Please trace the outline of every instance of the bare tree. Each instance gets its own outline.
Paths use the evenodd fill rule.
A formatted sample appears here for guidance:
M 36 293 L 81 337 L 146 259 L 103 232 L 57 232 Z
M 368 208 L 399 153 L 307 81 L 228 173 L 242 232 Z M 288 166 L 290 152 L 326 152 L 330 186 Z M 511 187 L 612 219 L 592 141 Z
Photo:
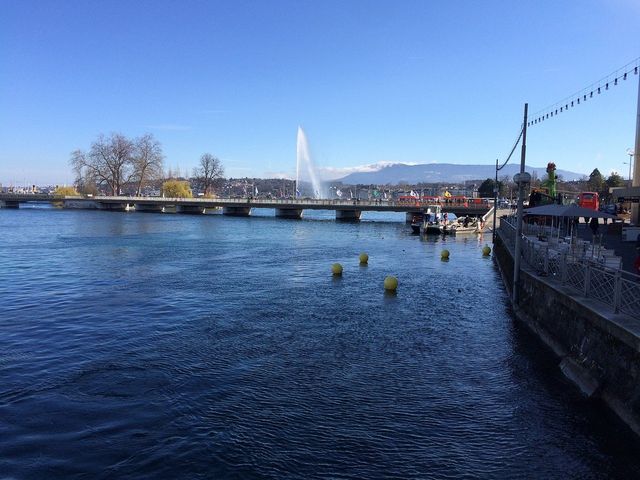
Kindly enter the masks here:
M 156 140 L 152 134 L 146 134 L 134 140 L 132 162 L 133 171 L 132 178 L 136 183 L 136 195 L 140 196 L 143 187 L 146 181 L 160 179 L 163 174 L 163 155 L 160 142 Z
M 134 149 L 134 143 L 121 134 L 112 133 L 108 138 L 101 134 L 92 144 L 88 154 L 80 150 L 72 151 L 70 162 L 76 173 L 77 181 L 81 180 L 85 182 L 90 181 L 99 186 L 105 186 L 111 191 L 112 195 L 120 195 L 121 187 L 131 179 L 133 174 L 132 161 Z
M 75 182 L 76 187 L 79 192 L 84 193 L 84 186 L 88 184 L 96 184 L 93 170 L 85 166 L 87 162 L 86 154 L 82 150 L 78 149 L 71 153 L 70 163 L 74 171 L 76 177 Z
M 219 159 L 211 154 L 206 153 L 201 156 L 199 166 L 194 169 L 194 177 L 197 187 L 203 191 L 205 195 L 209 194 L 214 183 L 218 179 L 222 178 L 224 174 L 224 170 Z

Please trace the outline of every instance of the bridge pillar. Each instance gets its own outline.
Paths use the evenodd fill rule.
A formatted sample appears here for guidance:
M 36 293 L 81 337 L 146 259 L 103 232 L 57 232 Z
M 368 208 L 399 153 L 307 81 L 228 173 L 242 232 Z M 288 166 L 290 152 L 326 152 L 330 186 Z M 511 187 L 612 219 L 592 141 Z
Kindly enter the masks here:
M 19 202 L 17 201 L 0 201 L 0 208 L 18 209 L 19 207 Z
M 360 210 L 336 210 L 336 220 L 352 221 L 356 221 L 360 220 L 361 212 Z
M 176 213 L 191 214 L 202 214 L 205 212 L 205 208 L 201 206 L 193 205 L 176 205 Z
M 64 200 L 61 202 L 53 202 L 53 206 L 60 206 L 66 209 L 95 209 L 99 208 L 97 202 L 80 199 L 73 199 L 71 200 Z
M 136 212 L 149 212 L 160 213 L 164 212 L 164 206 L 161 204 L 135 204 L 134 208 Z
M 281 218 L 294 219 L 298 219 L 302 218 L 302 214 L 303 210 L 302 209 L 288 208 L 275 208 L 275 216 Z
M 251 207 L 224 206 L 223 209 L 223 215 L 232 216 L 250 216 L 251 212 Z

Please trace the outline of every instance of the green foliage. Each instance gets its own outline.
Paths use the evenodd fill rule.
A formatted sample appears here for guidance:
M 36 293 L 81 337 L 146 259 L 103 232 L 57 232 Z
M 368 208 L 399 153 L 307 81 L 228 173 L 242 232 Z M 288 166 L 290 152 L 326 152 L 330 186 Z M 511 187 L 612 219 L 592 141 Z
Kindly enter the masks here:
M 57 196 L 75 196 L 79 195 L 79 194 L 74 187 L 70 186 L 59 186 L 54 190 L 53 194 Z
M 91 181 L 85 182 L 78 182 L 76 186 L 78 191 L 82 194 L 87 195 L 91 195 L 95 196 L 100 194 L 100 193 L 95 183 Z
M 556 197 L 556 186 L 557 184 L 555 172 L 555 164 L 549 163 L 547 170 L 547 175 L 543 179 L 540 184 L 542 188 L 546 189 L 548 195 L 554 198 Z M 551 165 L 554 168 L 550 168 Z
M 479 186 L 478 191 L 478 195 L 483 198 L 494 198 L 494 187 L 496 186 L 496 182 L 492 179 L 488 178 Z M 503 187 L 504 187 L 501 181 L 498 181 L 497 185 L 499 194 L 502 194 Z
M 624 186 L 626 182 L 625 181 L 617 172 L 612 172 L 610 176 L 606 179 L 606 183 L 607 187 L 611 188 L 612 187 L 620 187 Z
M 596 192 L 602 192 L 605 188 L 605 180 L 603 176 L 596 167 L 589 176 L 588 184 L 589 190 Z
M 162 188 L 163 196 L 171 198 L 192 198 L 192 192 L 188 181 L 168 180 L 163 183 Z

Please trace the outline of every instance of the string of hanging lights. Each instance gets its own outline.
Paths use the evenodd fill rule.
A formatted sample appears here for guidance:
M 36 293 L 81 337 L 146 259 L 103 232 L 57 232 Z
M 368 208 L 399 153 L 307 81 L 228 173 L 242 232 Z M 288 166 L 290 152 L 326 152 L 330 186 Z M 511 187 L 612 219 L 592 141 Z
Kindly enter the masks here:
M 596 82 L 581 90 L 531 115 L 527 123 L 528 127 L 541 123 L 569 110 L 569 109 L 586 102 L 596 96 L 626 80 L 632 75 L 638 75 L 640 67 L 640 57 L 639 57 Z

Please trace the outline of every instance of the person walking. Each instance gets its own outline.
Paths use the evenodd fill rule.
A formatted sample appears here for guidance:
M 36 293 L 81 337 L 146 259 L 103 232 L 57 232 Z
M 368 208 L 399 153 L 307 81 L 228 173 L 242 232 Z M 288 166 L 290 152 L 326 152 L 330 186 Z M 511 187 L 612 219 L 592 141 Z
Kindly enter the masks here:
M 598 220 L 596 217 L 592 217 L 589 223 L 589 226 L 592 231 L 594 238 L 598 233 L 599 225 Z

